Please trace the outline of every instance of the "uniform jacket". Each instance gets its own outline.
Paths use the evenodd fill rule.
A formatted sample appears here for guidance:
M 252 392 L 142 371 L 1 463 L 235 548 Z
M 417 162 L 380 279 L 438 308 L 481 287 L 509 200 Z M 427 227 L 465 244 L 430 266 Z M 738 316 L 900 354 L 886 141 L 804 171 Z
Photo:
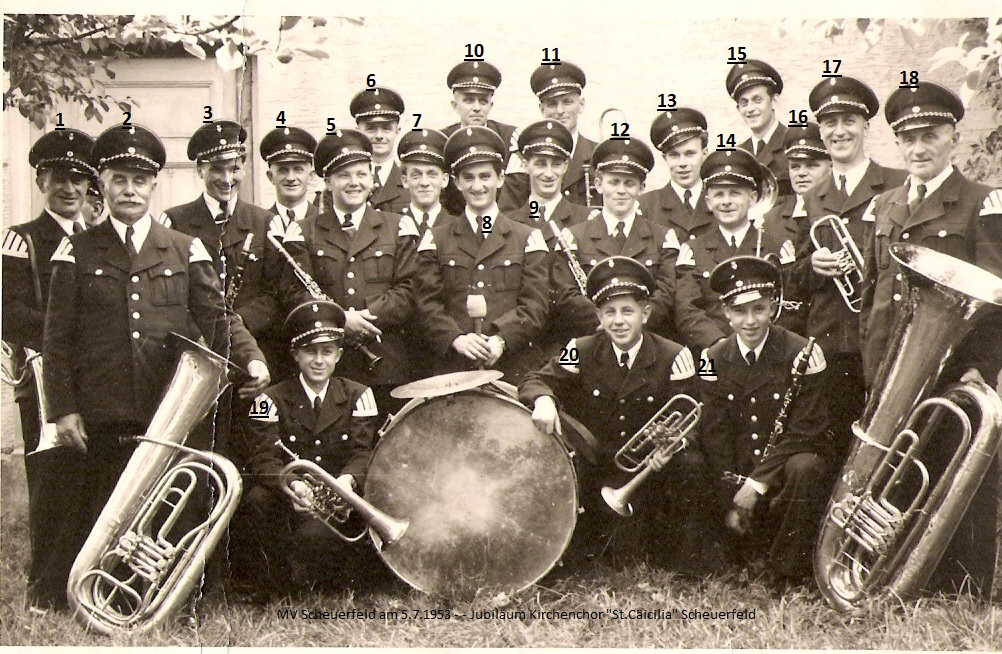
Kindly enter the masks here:
M 804 336 L 814 336 L 830 356 L 840 353 L 860 353 L 858 314 L 849 310 L 832 279 L 816 274 L 809 259 L 815 250 L 808 231 L 810 226 L 829 214 L 841 217 L 861 254 L 873 228 L 872 216 L 864 217 L 864 213 L 871 200 L 878 195 L 902 185 L 907 175 L 905 171 L 881 166 L 871 161 L 861 180 L 848 199 L 839 189 L 833 176 L 829 175 L 804 198 L 809 222 L 797 241 L 797 262 L 791 266 L 791 277 L 799 299 L 805 301 L 807 310 Z M 833 252 L 843 249 L 828 228 L 818 230 L 820 241 Z
M 410 203 L 399 212 L 399 213 L 412 219 L 417 227 L 419 240 L 424 237 L 425 233 L 430 229 L 427 223 L 423 222 L 423 216 L 415 216 L 412 211 Z M 435 220 L 435 224 L 443 224 L 454 220 L 456 216 L 447 212 L 443 206 Z
M 513 211 L 527 201 L 530 191 L 528 176 L 523 171 L 511 174 L 506 174 L 504 184 L 498 191 L 497 201 L 500 211 L 504 212 Z M 509 147 L 502 162 L 502 171 L 506 170 L 509 165 L 510 157 L 518 152 L 518 130 L 513 126 L 488 119 L 486 126 L 496 132 Z M 465 200 L 451 178 L 449 184 L 443 191 L 441 195 L 441 201 L 446 210 L 453 215 L 462 215 L 466 205 Z M 455 123 L 441 130 L 446 136 L 450 136 L 461 128 L 461 123 Z
M 682 244 L 676 264 L 677 285 L 676 290 L 676 304 L 677 328 L 686 344 L 695 347 L 704 348 L 731 332 L 718 295 L 710 290 L 709 281 L 710 273 L 717 264 L 737 255 L 755 255 L 759 231 L 752 225 L 735 252 L 717 228 L 687 243 Z M 780 240 L 779 235 L 763 231 L 761 254 L 775 253 L 780 256 L 780 264 L 786 265 L 794 261 L 794 245 L 791 239 Z
M 393 162 L 390 172 L 387 178 L 387 183 L 371 194 L 368 200 L 368 204 L 378 210 L 393 213 L 402 213 L 403 208 L 410 204 L 410 193 L 403 185 L 401 177 L 401 170 L 397 163 Z
M 583 136 L 579 131 L 577 142 L 572 153 L 568 168 L 562 181 L 562 192 L 565 200 L 580 206 L 588 206 L 583 165 L 590 164 L 591 157 L 597 143 Z M 592 193 L 592 203 L 600 203 L 600 196 L 593 188 Z M 594 170 L 589 176 L 589 181 L 594 182 Z
M 225 294 L 236 276 L 233 262 L 244 262 L 241 282 L 234 306 L 255 338 L 268 332 L 276 321 L 284 321 L 284 314 L 278 298 L 286 265 L 267 240 L 266 234 L 276 214 L 238 199 L 232 214 L 220 231 L 201 195 L 192 202 L 167 209 L 161 216 L 160 222 L 170 228 L 201 240 L 211 255 Z M 249 255 L 243 254 L 243 246 L 248 235 L 253 235 Z M 278 218 L 284 224 L 288 219 Z
M 722 506 L 730 506 L 737 486 L 720 478 L 725 471 L 750 477 L 773 488 L 783 485 L 783 467 L 790 456 L 800 453 L 824 453 L 827 443 L 826 431 L 828 427 L 827 402 L 823 395 L 825 388 L 824 371 L 826 367 L 823 350 L 815 345 L 799 394 L 789 407 L 782 435 L 776 438 L 768 457 L 762 460 L 762 454 L 773 433 L 775 421 L 791 383 L 794 360 L 807 344 L 806 339 L 775 325 L 771 325 L 764 348 L 754 366 L 749 366 L 738 348 L 737 336 L 733 335 L 703 351 L 699 359 L 709 361 L 716 374 L 698 376 L 699 397 L 704 403 L 700 425 L 700 445 L 709 466 Z
M 312 217 L 318 215 L 318 211 L 316 207 L 313 203 L 307 203 L 307 207 L 305 217 L 306 218 Z M 279 213 L 279 208 L 276 201 L 269 210 L 273 215 L 283 215 Z M 282 216 L 284 225 L 287 228 L 290 220 L 287 216 Z
M 487 336 L 498 334 L 505 342 L 505 350 L 496 366 L 514 381 L 537 361 L 531 349 L 539 343 L 547 309 L 547 247 L 540 232 L 501 213 L 494 222 L 494 229 L 482 240 L 472 230 L 465 216 L 444 224 L 437 222 L 419 246 L 423 266 L 433 277 L 430 293 L 424 308 L 430 339 L 442 356 L 442 372 L 472 369 L 472 362 L 455 352 L 450 346 L 457 336 L 476 331 L 467 311 L 467 299 L 470 294 L 486 296 L 487 314 L 483 321 L 483 334 Z
M 899 266 L 891 259 L 888 248 L 891 243 L 904 242 L 925 246 L 975 265 L 997 276 L 1002 276 L 1002 238 L 998 227 L 1002 222 L 1002 190 L 969 181 L 955 167 L 952 173 L 935 192 L 930 194 L 910 217 L 907 202 L 908 186 L 900 186 L 877 197 L 868 211 L 875 217 L 874 232 L 865 249 L 865 274 L 863 294 L 863 310 L 860 317 L 864 371 L 868 385 L 872 384 L 878 367 L 888 349 L 898 305 L 902 298 Z M 1002 341 L 1002 314 L 997 307 L 987 307 L 977 316 L 972 330 L 957 348 L 942 376 L 943 381 L 957 379 L 968 367 L 976 367 L 991 385 L 1002 366 L 1002 348 L 996 346 Z
M 771 138 L 756 156 L 757 160 L 768 168 L 774 175 L 778 184 L 780 197 L 794 194 L 790 181 L 788 164 L 785 152 L 784 143 L 787 127 L 780 122 Z M 753 152 L 752 137 L 737 146 L 751 153 Z
M 802 208 L 794 215 L 798 196 L 794 194 L 789 196 L 781 196 L 774 207 L 765 214 L 763 230 L 766 234 L 770 234 L 784 242 L 789 241 L 796 244 L 807 225 L 807 212 Z M 799 289 L 792 282 L 792 271 L 798 262 L 794 262 L 782 268 L 784 300 L 800 303 L 795 310 L 788 305 L 783 310 L 777 324 L 802 335 L 804 331 L 807 311 L 805 302 L 799 295 Z
M 355 348 L 347 347 L 339 368 L 344 376 L 368 385 L 379 384 L 399 384 L 409 381 L 408 346 L 402 329 L 412 317 L 422 284 L 416 256 L 417 231 L 412 221 L 398 214 L 381 212 L 367 206 L 353 238 L 344 231 L 335 213 L 329 212 L 300 222 L 308 255 L 303 267 L 319 285 L 322 291 L 346 310 L 368 310 L 378 318 L 374 323 L 383 333 L 380 342 L 368 342 L 367 347 L 383 359 L 375 371 L 369 371 L 364 359 Z M 303 301 L 310 299 L 304 292 Z
M 316 463 L 333 476 L 352 474 L 361 490 L 374 442 L 378 411 L 372 391 L 365 386 L 340 377 L 331 378 L 318 418 L 298 376 L 270 387 L 253 401 L 248 418 L 249 438 L 254 452 L 246 466 L 246 474 L 253 475 L 260 484 L 275 488 L 279 487 L 279 472 L 293 459 L 277 444 L 278 440 L 300 458 Z
M 46 314 L 44 346 L 44 380 L 50 416 L 54 419 L 73 413 L 81 413 L 86 424 L 147 423 L 159 403 L 161 394 L 172 377 L 177 356 L 167 345 L 166 336 L 173 331 L 196 341 L 203 336 L 208 346 L 221 355 L 230 355 L 237 365 L 244 366 L 252 359 L 264 359 L 238 315 L 225 311 L 218 279 L 207 251 L 200 241 L 153 222 L 140 252 L 133 261 L 109 220 L 63 241 L 54 255 L 49 309 Z
M 676 239 L 680 243 L 687 242 L 705 233 L 715 226 L 716 222 L 705 201 L 706 187 L 696 200 L 695 208 L 690 213 L 671 185 L 667 183 L 663 188 L 645 193 L 640 198 L 640 208 L 646 218 L 673 231 Z
M 563 235 L 573 253 L 586 274 L 601 260 L 614 255 L 628 256 L 645 265 L 655 278 L 656 286 L 651 295 L 652 312 L 646 330 L 659 334 L 672 334 L 674 314 L 672 299 L 675 282 L 673 264 L 677 246 L 665 227 L 651 223 L 638 212 L 622 249 L 608 230 L 601 212 L 593 212 L 588 220 L 564 231 Z M 598 326 L 594 305 L 589 298 L 582 295 L 572 275 L 565 255 L 561 250 L 550 258 L 555 299 L 553 322 L 563 327 L 558 336 L 572 337 L 593 334 Z

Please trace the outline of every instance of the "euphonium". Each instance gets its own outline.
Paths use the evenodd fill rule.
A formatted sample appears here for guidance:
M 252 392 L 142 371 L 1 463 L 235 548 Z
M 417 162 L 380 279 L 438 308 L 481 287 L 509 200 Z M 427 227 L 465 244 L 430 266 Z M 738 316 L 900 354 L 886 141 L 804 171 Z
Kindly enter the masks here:
M 174 375 L 155 414 L 72 567 L 68 584 L 68 600 L 76 618 L 88 627 L 108 635 L 124 629 L 142 632 L 154 628 L 172 615 L 186 601 L 202 577 L 204 564 L 226 529 L 239 500 L 243 484 L 236 466 L 221 456 L 188 448 L 182 445 L 191 430 L 205 416 L 226 386 L 227 361 L 202 346 L 178 336 L 187 347 L 177 364 Z M 207 517 L 201 500 L 209 494 L 215 502 Z M 179 452 L 187 455 L 177 463 L 173 460 Z
M 819 536 L 814 559 L 816 580 L 827 600 L 840 611 L 850 611 L 866 597 L 890 595 L 906 602 L 920 594 L 941 558 L 999 446 L 1002 429 L 1002 401 L 987 384 L 970 382 L 951 386 L 943 397 L 929 397 L 948 359 L 972 327 L 972 320 L 984 305 L 1002 305 L 1002 279 L 965 262 L 927 248 L 899 243 L 890 245 L 890 255 L 899 263 L 903 277 L 903 297 L 888 347 L 861 419 L 852 426 L 857 438 L 833 492 Z M 958 428 L 956 454 L 936 480 L 919 457 L 930 438 L 942 438 L 941 422 L 952 415 Z
M 839 216 L 833 215 L 827 215 L 813 224 L 810 229 L 810 238 L 816 249 L 823 248 L 817 236 L 816 231 L 825 225 L 831 229 L 842 248 L 836 252 L 843 275 L 832 279 L 849 309 L 855 313 L 860 313 L 862 300 L 861 289 L 863 278 L 863 258 L 851 235 Z
M 601 491 L 603 498 L 610 507 L 622 516 L 632 516 L 633 509 L 629 502 L 630 495 L 655 471 L 654 462 L 655 458 L 663 465 L 689 444 L 686 437 L 699 421 L 702 404 L 686 394 L 678 394 L 672 398 L 635 434 L 618 450 L 614 458 L 615 465 L 625 472 L 638 472 L 631 480 L 618 489 L 606 485 Z

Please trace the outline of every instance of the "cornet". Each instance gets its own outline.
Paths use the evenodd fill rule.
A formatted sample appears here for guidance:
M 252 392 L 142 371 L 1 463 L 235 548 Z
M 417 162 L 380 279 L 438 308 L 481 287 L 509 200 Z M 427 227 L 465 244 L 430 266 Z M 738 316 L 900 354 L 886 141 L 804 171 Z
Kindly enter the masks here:
M 686 394 L 679 394 L 670 399 L 648 422 L 621 447 L 614 457 L 614 463 L 619 469 L 630 473 L 639 472 L 621 488 L 603 487 L 601 493 L 607 504 L 620 515 L 626 517 L 633 515 L 633 509 L 629 502 L 629 497 L 655 469 L 655 459 L 659 462 L 658 469 L 689 444 L 686 437 L 699 421 L 702 404 Z
M 823 226 L 829 226 L 843 249 L 836 252 L 843 275 L 832 279 L 849 309 L 855 313 L 860 313 L 862 300 L 861 291 L 863 276 L 863 258 L 851 235 L 840 217 L 836 215 L 827 215 L 813 224 L 810 229 L 810 237 L 816 249 L 824 247 L 820 242 L 816 230 Z

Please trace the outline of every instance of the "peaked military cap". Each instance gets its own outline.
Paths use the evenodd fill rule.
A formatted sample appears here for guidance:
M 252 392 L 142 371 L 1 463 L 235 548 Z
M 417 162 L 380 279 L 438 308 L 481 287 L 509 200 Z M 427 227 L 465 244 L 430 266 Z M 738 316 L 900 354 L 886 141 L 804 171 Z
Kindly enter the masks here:
M 481 126 L 470 126 L 459 129 L 448 138 L 445 147 L 444 154 L 446 162 L 453 171 L 467 165 L 486 161 L 495 163 L 499 166 L 503 165 L 504 157 L 508 149 L 506 145 L 499 135 L 489 128 Z
M 29 164 L 38 170 L 59 168 L 89 176 L 95 175 L 96 171 L 91 162 L 92 151 L 95 142 L 93 138 L 81 131 L 73 129 L 59 129 L 43 135 L 34 143 L 29 152 Z
M 809 95 L 809 105 L 816 119 L 820 120 L 823 116 L 834 113 L 855 113 L 863 115 L 868 119 L 876 115 L 880 105 L 876 95 L 870 87 L 861 81 L 852 77 L 842 77 L 825 79 L 818 83 L 811 91 Z
M 574 92 L 581 93 L 586 84 L 586 75 L 580 67 L 568 61 L 561 61 L 560 64 L 543 64 L 536 68 L 530 78 L 530 85 L 534 94 L 541 100 Z
M 705 116 L 697 110 L 686 107 L 681 107 L 672 112 L 660 112 L 652 124 L 650 131 L 651 141 L 659 151 L 664 152 L 678 144 L 692 138 L 705 134 L 707 129 L 707 122 Z
M 404 101 L 398 92 L 388 87 L 377 86 L 370 89 L 366 89 L 356 94 L 350 104 L 350 114 L 358 121 L 380 121 L 397 122 L 405 109 Z
M 654 278 L 645 266 L 630 257 L 622 256 L 612 256 L 598 262 L 587 275 L 586 289 L 589 297 L 595 305 L 600 305 L 610 298 L 621 295 L 631 295 L 641 299 L 647 298 L 653 293 L 655 285 Z
M 419 131 L 408 131 L 400 140 L 397 147 L 398 157 L 402 164 L 411 162 L 433 164 L 446 170 L 445 149 L 448 137 L 440 131 L 432 129 L 423 129 Z
M 110 128 L 100 134 L 95 141 L 91 156 L 98 171 L 114 166 L 118 166 L 143 170 L 158 174 L 166 162 L 166 153 L 164 145 L 157 135 L 147 128 L 135 124 L 124 129 L 120 124 Z
M 711 290 L 719 294 L 721 301 L 733 306 L 748 303 L 764 297 L 774 297 L 782 291 L 780 271 L 774 264 L 762 258 L 745 255 L 730 258 L 720 263 L 712 270 L 709 280 Z
M 741 63 L 731 65 L 726 78 L 726 88 L 728 93 L 734 100 L 738 100 L 738 95 L 746 88 L 757 85 L 765 85 L 771 88 L 775 94 L 781 93 L 783 89 L 783 81 L 777 70 L 770 65 L 760 60 L 749 59 Z
M 917 87 L 895 89 L 888 98 L 885 104 L 885 116 L 890 127 L 896 132 L 942 124 L 955 124 L 963 118 L 965 111 L 962 101 L 955 93 L 943 86 L 932 82 L 919 82 Z
M 303 161 L 312 162 L 314 152 L 317 145 L 316 139 L 305 130 L 297 127 L 282 127 L 271 130 L 262 140 L 259 147 L 260 154 L 267 164 L 291 161 Z
M 344 337 L 344 327 L 346 318 L 344 310 L 335 302 L 327 300 L 311 300 L 296 307 L 291 311 L 285 321 L 283 330 L 290 341 L 290 347 L 296 348 L 319 343 L 332 342 L 340 342 Z
M 831 158 L 821 138 L 819 124 L 809 121 L 806 126 L 789 127 L 784 138 L 784 150 L 788 159 L 817 159 L 830 160 Z
M 533 123 L 524 128 L 518 136 L 518 147 L 523 156 L 528 157 L 533 154 L 543 154 L 567 159 L 571 158 L 574 145 L 572 135 L 568 129 L 556 120 L 541 120 Z
M 592 164 L 596 171 L 623 172 L 638 174 L 643 178 L 653 169 L 655 162 L 654 156 L 650 148 L 642 142 L 636 139 L 609 139 L 597 145 L 592 156 Z
M 740 148 L 729 151 L 713 151 L 703 162 L 700 169 L 700 176 L 704 184 L 717 184 L 738 185 L 760 190 L 765 180 L 765 175 L 761 166 L 752 154 Z
M 502 75 L 498 68 L 486 61 L 463 61 L 452 68 L 447 77 L 447 84 L 452 91 L 461 90 L 471 92 L 494 93 L 501 83 Z
M 321 177 L 325 177 L 340 168 L 349 164 L 362 161 L 371 162 L 372 152 L 372 145 L 367 136 L 358 130 L 344 129 L 324 136 L 318 144 L 313 157 L 315 171 Z
M 199 163 L 232 159 L 246 155 L 245 143 L 247 136 L 247 132 L 239 123 L 228 120 L 218 120 L 201 126 L 188 141 L 187 152 L 188 159 Z

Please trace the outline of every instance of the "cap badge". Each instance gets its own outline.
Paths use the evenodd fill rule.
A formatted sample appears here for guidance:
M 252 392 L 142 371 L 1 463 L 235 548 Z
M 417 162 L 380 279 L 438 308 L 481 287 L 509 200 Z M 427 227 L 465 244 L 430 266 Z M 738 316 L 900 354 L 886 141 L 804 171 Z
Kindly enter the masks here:
M 553 141 L 552 137 L 546 137 L 545 142 L 548 143 L 552 143 Z
M 319 312 L 319 309 L 317 304 L 313 304 L 312 306 L 312 310 L 315 312 Z
M 129 154 L 135 154 L 136 152 L 136 151 L 135 147 L 130 146 L 127 150 Z
M 832 103 L 833 102 L 835 102 L 839 101 L 839 97 L 837 95 L 833 95 L 831 98 Z
M 468 128 L 466 131 L 467 136 L 472 136 L 473 133 L 471 128 Z
M 374 105 L 374 109 L 378 110 L 381 109 L 381 104 L 377 103 Z M 378 91 L 377 92 L 378 94 Z
M 735 285 L 739 288 L 744 286 L 744 284 L 743 280 L 736 280 Z
M 471 154 L 477 152 L 477 147 L 475 146 L 470 146 L 469 150 Z
M 222 126 L 220 125 L 216 125 L 216 128 L 217 132 L 221 132 L 222 130 Z
M 730 172 L 732 169 L 733 168 L 729 165 L 726 165 L 724 168 L 725 172 Z
M 342 153 L 346 153 L 350 150 L 346 147 L 342 147 L 341 151 Z
M 800 145 L 804 145 L 806 144 L 806 140 L 804 139 L 800 139 L 799 142 Z
M 920 107 L 918 106 L 913 106 L 911 111 L 913 112 L 911 113 L 916 113 L 920 112 Z
M 732 269 L 737 269 L 737 263 L 736 261 L 732 261 L 730 265 Z
M 317 321 L 314 323 L 316 328 L 322 328 L 323 324 L 321 321 Z
M 292 148 L 292 144 L 288 143 L 286 144 L 285 145 L 285 149 L 287 149 L 287 150 Z
M 220 141 L 220 145 L 225 145 L 227 144 L 227 140 L 225 138 L 221 138 Z
M 66 156 L 69 157 L 73 157 L 74 155 L 73 151 L 67 151 Z
M 428 131 L 426 130 L 422 130 L 422 136 L 427 137 L 428 135 Z
M 284 129 L 284 134 L 289 135 L 291 134 L 291 132 L 289 128 L 287 127 L 285 128 Z
M 427 150 L 427 145 L 425 144 L 420 144 L 420 149 L 423 150 Z

